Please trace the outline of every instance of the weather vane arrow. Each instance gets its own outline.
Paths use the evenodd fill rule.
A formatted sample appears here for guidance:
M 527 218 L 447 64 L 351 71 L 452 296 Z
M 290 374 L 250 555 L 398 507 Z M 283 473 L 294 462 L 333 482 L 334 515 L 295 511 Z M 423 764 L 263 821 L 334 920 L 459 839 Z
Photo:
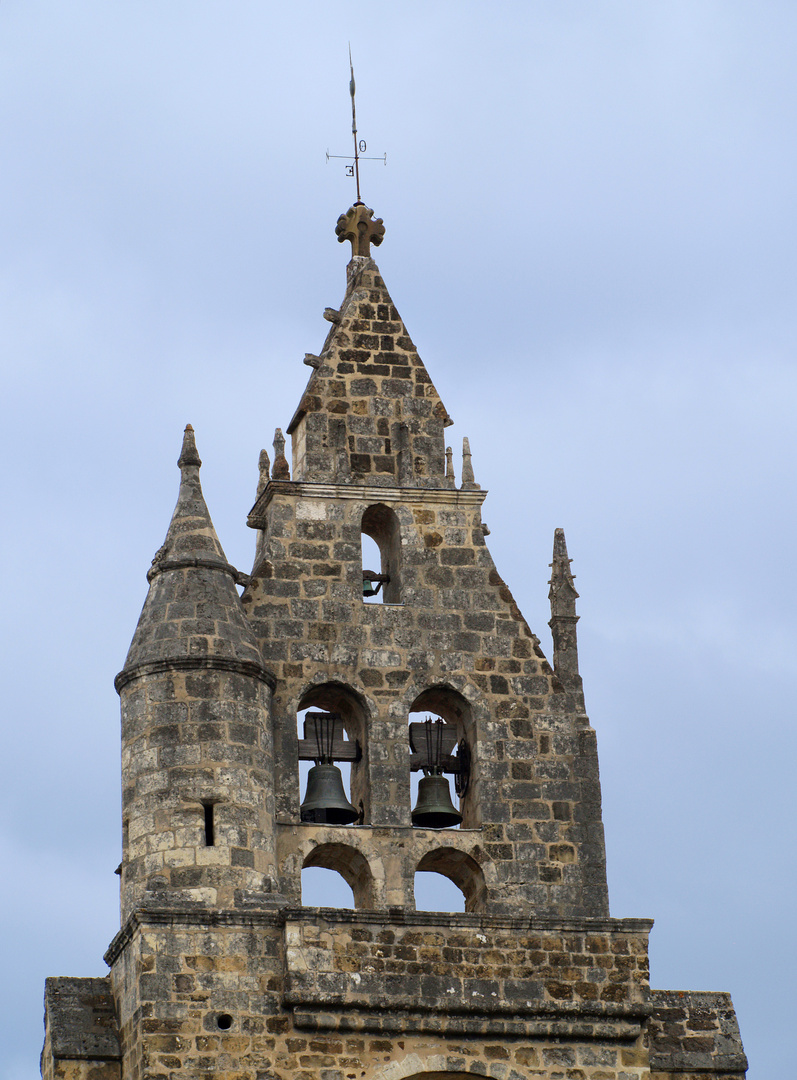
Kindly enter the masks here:
M 349 46 L 350 74 L 350 82 L 349 86 L 352 110 L 352 132 L 354 148 L 353 158 L 348 155 L 337 155 L 331 154 L 327 151 L 326 156 L 327 162 L 331 159 L 343 159 L 351 162 L 346 168 L 346 175 L 355 178 L 357 196 L 355 205 L 362 205 L 360 187 L 359 164 L 361 160 L 367 160 L 382 161 L 386 166 L 386 155 L 369 157 L 365 156 L 367 145 L 364 139 L 358 140 L 356 116 L 355 95 L 356 87 L 350 45 Z

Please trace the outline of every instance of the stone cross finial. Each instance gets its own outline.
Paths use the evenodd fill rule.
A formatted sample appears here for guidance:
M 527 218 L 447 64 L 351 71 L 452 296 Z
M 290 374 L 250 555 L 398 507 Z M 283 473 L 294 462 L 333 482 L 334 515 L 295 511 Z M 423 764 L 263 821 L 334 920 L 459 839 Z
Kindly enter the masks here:
M 274 459 L 271 477 L 276 480 L 290 480 L 290 469 L 284 452 L 285 446 L 285 439 L 280 428 L 276 428 L 273 443 L 274 455 Z
M 385 228 L 381 218 L 373 220 L 373 210 L 361 203 L 356 203 L 344 214 L 340 215 L 337 222 L 335 231 L 339 242 L 350 241 L 352 245 L 352 257 L 359 256 L 370 257 L 370 245 L 380 246 L 385 232 Z

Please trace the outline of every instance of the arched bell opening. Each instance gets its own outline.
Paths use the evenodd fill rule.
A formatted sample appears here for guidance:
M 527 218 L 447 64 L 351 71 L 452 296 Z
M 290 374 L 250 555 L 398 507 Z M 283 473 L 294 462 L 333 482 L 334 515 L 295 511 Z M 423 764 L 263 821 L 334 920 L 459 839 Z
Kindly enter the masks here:
M 401 544 L 400 525 L 396 512 L 382 503 L 369 506 L 362 515 L 361 526 L 363 562 L 363 599 L 367 602 L 382 602 L 392 604 L 401 603 Z
M 472 795 L 475 740 L 475 726 L 470 705 L 461 693 L 446 685 L 439 685 L 425 690 L 414 699 L 409 712 L 410 784 L 413 825 L 427 828 L 477 828 L 476 799 Z
M 416 910 L 461 910 L 478 913 L 486 910 L 486 884 L 483 871 L 474 858 L 466 853 L 453 848 L 440 848 L 426 853 L 419 862 L 416 871 Z M 418 899 L 419 887 L 418 883 L 419 875 L 428 875 L 445 877 L 458 891 L 464 899 L 464 905 L 457 909 L 419 906 Z M 438 884 L 440 898 L 454 896 L 450 888 L 445 894 Z M 422 885 L 434 890 L 434 883 L 428 884 L 423 881 Z M 428 902 L 425 895 L 421 903 Z
M 301 820 L 310 823 L 334 825 L 339 824 L 360 824 L 369 819 L 369 806 L 366 755 L 367 751 L 368 711 L 364 701 L 353 689 L 340 683 L 331 682 L 310 687 L 301 697 L 297 713 Z
M 344 844 L 320 844 L 307 854 L 302 869 L 302 903 L 306 906 L 349 907 L 374 909 L 374 890 L 373 877 L 367 859 L 356 849 Z M 351 892 L 353 904 L 339 902 L 339 897 L 349 898 L 340 883 L 334 881 L 330 874 L 321 871 L 332 872 L 339 876 Z

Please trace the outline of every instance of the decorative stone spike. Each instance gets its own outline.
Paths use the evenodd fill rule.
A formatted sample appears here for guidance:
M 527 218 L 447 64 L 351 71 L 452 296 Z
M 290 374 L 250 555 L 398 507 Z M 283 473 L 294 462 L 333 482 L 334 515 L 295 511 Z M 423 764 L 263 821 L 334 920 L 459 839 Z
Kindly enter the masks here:
M 445 450 L 446 456 L 446 481 L 449 486 L 455 487 L 455 476 L 453 462 L 453 450 L 449 445 Z
M 290 480 L 290 469 L 284 452 L 285 446 L 285 439 L 280 428 L 276 428 L 273 442 L 274 456 L 274 460 L 271 477 L 276 480 Z
M 257 498 L 261 495 L 268 483 L 270 470 L 270 458 L 265 448 L 260 451 L 258 466 L 259 470 L 259 475 L 257 489 Z
M 552 574 L 550 581 L 549 598 L 551 606 L 551 618 L 549 623 L 552 633 L 554 651 L 553 656 L 554 672 L 565 687 L 581 690 L 581 680 L 579 675 L 576 624 L 579 618 L 576 612 L 576 601 L 578 594 L 574 585 L 563 529 L 557 528 L 554 535 L 553 560 L 551 564 Z
M 461 489 L 480 489 L 480 485 L 476 483 L 472 466 L 471 454 L 469 442 L 468 438 L 464 436 L 463 441 L 462 480 Z
M 202 463 L 196 447 L 194 429 L 190 423 L 185 426 L 180 456 L 178 460 L 178 467 L 190 466 L 201 467 Z
M 335 231 L 339 242 L 350 241 L 352 245 L 352 257 L 370 257 L 370 245 L 379 246 L 383 240 L 385 229 L 381 218 L 373 220 L 373 210 L 361 203 L 353 205 L 345 214 L 340 215 L 337 222 Z
M 307 366 L 316 369 L 320 367 L 322 363 L 321 358 L 314 354 L 306 353 L 303 362 Z
M 323 314 L 324 319 L 333 324 L 338 324 L 341 320 L 341 314 L 339 310 L 331 307 L 325 307 Z

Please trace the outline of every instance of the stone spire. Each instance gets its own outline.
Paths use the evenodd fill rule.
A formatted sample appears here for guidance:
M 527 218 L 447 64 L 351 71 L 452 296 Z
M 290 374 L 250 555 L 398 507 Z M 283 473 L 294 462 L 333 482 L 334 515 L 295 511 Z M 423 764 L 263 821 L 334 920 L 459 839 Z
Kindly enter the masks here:
M 554 534 L 553 560 L 551 564 L 552 574 L 550 581 L 549 598 L 551 606 L 551 618 L 549 623 L 552 633 L 554 670 L 562 685 L 571 689 L 580 689 L 581 683 L 578 667 L 577 637 L 576 624 L 579 617 L 576 613 L 576 601 L 578 594 L 573 583 L 574 579 L 570 569 L 571 560 L 568 556 L 564 531 L 558 527 Z
M 178 464 L 181 472 L 179 495 L 164 543 L 155 556 L 147 576 L 150 587 L 122 673 L 117 678 L 117 689 L 149 664 L 178 660 L 190 661 L 214 657 L 262 666 L 254 637 L 244 614 L 235 584 L 239 574 L 228 562 L 218 539 L 202 493 L 199 475 L 201 463 L 195 444 L 193 428 L 187 425 Z
M 472 458 L 469 441 L 468 437 L 464 437 L 462 451 L 462 483 L 461 485 L 463 489 L 480 489 L 480 485 L 476 483 L 472 465 Z

